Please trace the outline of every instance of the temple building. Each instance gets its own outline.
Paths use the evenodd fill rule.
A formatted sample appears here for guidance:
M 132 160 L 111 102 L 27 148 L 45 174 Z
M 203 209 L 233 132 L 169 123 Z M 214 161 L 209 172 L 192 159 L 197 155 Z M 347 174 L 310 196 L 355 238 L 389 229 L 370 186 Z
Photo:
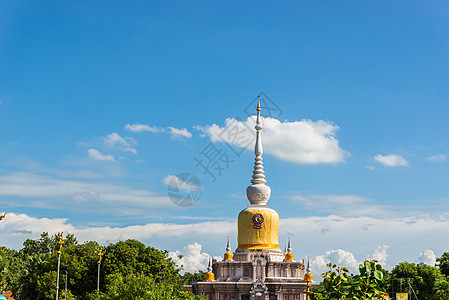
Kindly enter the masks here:
M 228 236 L 226 251 L 223 260 L 214 262 L 210 259 L 205 281 L 194 283 L 191 290 L 198 295 L 205 295 L 210 300 L 308 300 L 307 291 L 310 286 L 315 285 L 309 265 L 305 271 L 305 264 L 304 260 L 295 261 L 292 251 L 290 239 L 284 253 L 280 250 L 278 241 L 279 221 L 279 214 L 267 205 L 271 195 L 271 188 L 266 184 L 262 156 L 263 152 L 261 136 L 262 127 L 260 121 L 260 103 L 258 103 L 256 125 L 255 162 L 251 184 L 246 191 L 250 205 L 239 213 L 238 220 L 238 246 L 234 253 L 231 252 L 231 244 Z

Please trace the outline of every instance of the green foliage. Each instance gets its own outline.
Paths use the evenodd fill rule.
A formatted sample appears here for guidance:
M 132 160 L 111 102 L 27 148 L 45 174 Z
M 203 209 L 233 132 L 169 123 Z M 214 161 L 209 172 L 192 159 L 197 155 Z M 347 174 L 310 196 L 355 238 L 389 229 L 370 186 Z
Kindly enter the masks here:
M 446 276 L 442 276 L 445 278 L 440 278 L 436 283 L 436 296 L 440 298 L 438 299 L 449 299 L 449 282 Z
M 54 299 L 56 291 L 57 266 L 59 245 L 57 240 L 54 236 L 50 237 L 47 233 L 43 233 L 39 239 L 34 240 L 28 239 L 23 243 L 24 247 L 18 252 L 0 247 L 0 287 L 11 289 L 15 298 L 28 299 Z M 100 289 L 105 291 L 105 281 L 106 275 L 121 273 L 126 274 L 135 274 L 139 273 L 153 278 L 155 282 L 162 282 L 181 283 L 182 281 L 179 271 L 175 264 L 168 256 L 168 252 L 147 246 L 137 240 L 125 240 L 106 246 L 106 253 L 100 269 Z M 68 283 L 69 297 L 75 296 L 80 299 L 86 299 L 97 286 L 98 258 L 99 244 L 91 241 L 79 245 L 74 235 L 68 235 L 68 240 L 64 245 L 60 260 L 60 291 L 59 295 L 63 295 L 65 280 L 64 270 L 68 270 Z
M 338 267 L 335 265 L 329 264 L 325 265 L 330 268 L 326 273 L 322 274 L 323 280 L 322 284 L 318 287 L 312 290 L 314 299 L 364 299 L 369 300 L 386 299 L 384 273 L 381 265 L 374 260 L 371 260 L 359 265 L 359 270 L 360 274 L 354 276 L 350 275 L 348 269 L 344 267 Z
M 181 283 L 185 285 L 190 285 L 195 282 L 204 281 L 206 272 L 200 271 L 193 273 L 187 272 L 183 275 L 181 277 Z
M 156 282 L 168 281 L 175 282 L 180 280 L 179 270 L 176 265 L 168 255 L 168 251 L 162 251 L 149 246 L 147 247 L 139 241 L 130 239 L 125 241 L 120 241 L 107 247 L 104 262 L 104 269 L 106 274 L 123 273 L 123 274 L 136 273 L 153 276 Z
M 437 267 L 430 266 L 423 263 L 418 264 L 403 262 L 393 268 L 391 272 L 391 279 L 404 279 L 402 283 L 403 289 L 404 292 L 413 293 L 407 286 L 408 279 L 410 279 L 410 284 L 419 299 L 433 300 L 442 299 L 437 295 L 438 289 L 446 287 L 446 278 Z M 392 287 L 390 285 L 389 290 L 396 290 L 398 285 L 397 280 L 390 283 L 397 285 Z M 441 290 L 440 294 L 444 292 Z
M 206 299 L 203 297 L 195 296 L 180 285 L 176 285 L 165 283 L 157 283 L 152 277 L 141 274 L 129 274 L 124 276 L 120 273 L 112 274 L 105 276 L 108 283 L 106 292 L 102 293 L 94 292 L 90 295 L 91 299 L 101 300 L 106 299 L 114 300 L 129 299 L 143 300 L 148 299 Z
M 13 272 L 15 260 L 14 258 L 16 254 L 16 251 L 7 249 L 3 247 L 0 247 L 0 290 L 3 291 L 7 289 L 10 282 L 11 282 L 16 279 L 14 279 L 13 275 L 14 276 Z
M 439 268 L 442 274 L 446 275 L 444 276 L 449 276 L 449 252 L 444 252 L 442 256 L 441 257 L 436 259 L 437 263 L 437 265 Z

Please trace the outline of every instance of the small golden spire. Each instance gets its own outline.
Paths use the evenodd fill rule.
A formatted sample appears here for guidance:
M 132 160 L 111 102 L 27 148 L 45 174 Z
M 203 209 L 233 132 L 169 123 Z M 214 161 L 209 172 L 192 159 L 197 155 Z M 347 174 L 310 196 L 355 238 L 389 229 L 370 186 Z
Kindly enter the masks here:
M 260 112 L 261 111 L 260 100 L 260 95 L 258 95 L 258 99 L 257 112 Z
M 285 254 L 285 258 L 284 261 L 294 261 L 294 255 L 293 255 L 291 246 L 290 237 L 288 239 L 288 243 L 287 250 Z
M 229 235 L 228 238 L 226 252 L 224 255 L 224 260 L 233 260 L 233 253 L 231 252 L 230 241 Z
M 205 280 L 208 281 L 215 281 L 214 274 L 212 271 L 212 257 L 209 257 L 209 261 L 208 270 L 207 268 L 208 272 L 205 275 Z

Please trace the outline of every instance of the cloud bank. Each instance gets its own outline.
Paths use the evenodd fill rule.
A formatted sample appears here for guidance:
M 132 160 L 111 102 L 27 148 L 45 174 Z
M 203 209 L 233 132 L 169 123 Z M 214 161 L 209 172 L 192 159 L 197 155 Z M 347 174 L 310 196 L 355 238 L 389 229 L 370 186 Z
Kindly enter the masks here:
M 405 217 L 393 219 L 384 219 L 372 217 L 341 217 L 333 215 L 324 217 L 290 218 L 280 220 L 279 241 L 282 245 L 288 236 L 292 236 L 292 247 L 297 261 L 309 255 L 311 259 L 313 272 L 316 276 L 325 270 L 325 264 L 329 262 L 347 267 L 353 272 L 357 272 L 357 265 L 365 259 L 376 259 L 389 269 L 401 261 L 422 262 L 433 265 L 436 257 L 447 251 L 446 241 L 440 238 L 447 232 L 449 224 L 449 216 L 442 215 L 437 218 L 423 216 L 413 218 Z M 184 266 L 186 271 L 205 270 L 206 263 L 205 258 L 208 254 L 218 257 L 225 252 L 227 235 L 231 235 L 231 248 L 235 252 L 236 244 L 236 225 L 234 221 L 215 221 L 199 222 L 192 224 L 152 223 L 122 227 L 73 225 L 67 218 L 37 218 L 22 214 L 9 213 L 4 220 L 0 222 L 0 238 L 5 246 L 19 249 L 26 238 L 38 238 L 44 230 L 52 234 L 58 232 L 73 233 L 80 242 L 92 240 L 105 244 L 127 239 L 136 239 L 160 249 L 166 249 L 172 252 L 174 256 L 184 255 L 185 259 L 176 261 Z M 328 228 L 326 232 L 322 232 L 322 228 Z M 427 246 L 423 251 L 423 245 Z

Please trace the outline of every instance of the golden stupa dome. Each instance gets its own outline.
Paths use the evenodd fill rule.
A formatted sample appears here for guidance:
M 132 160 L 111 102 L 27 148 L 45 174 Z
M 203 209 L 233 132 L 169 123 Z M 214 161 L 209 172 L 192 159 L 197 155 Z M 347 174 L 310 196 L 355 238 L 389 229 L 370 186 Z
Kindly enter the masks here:
M 277 212 L 265 205 L 261 206 L 251 206 L 239 213 L 238 220 L 238 249 L 279 249 L 278 241 L 279 219 Z

